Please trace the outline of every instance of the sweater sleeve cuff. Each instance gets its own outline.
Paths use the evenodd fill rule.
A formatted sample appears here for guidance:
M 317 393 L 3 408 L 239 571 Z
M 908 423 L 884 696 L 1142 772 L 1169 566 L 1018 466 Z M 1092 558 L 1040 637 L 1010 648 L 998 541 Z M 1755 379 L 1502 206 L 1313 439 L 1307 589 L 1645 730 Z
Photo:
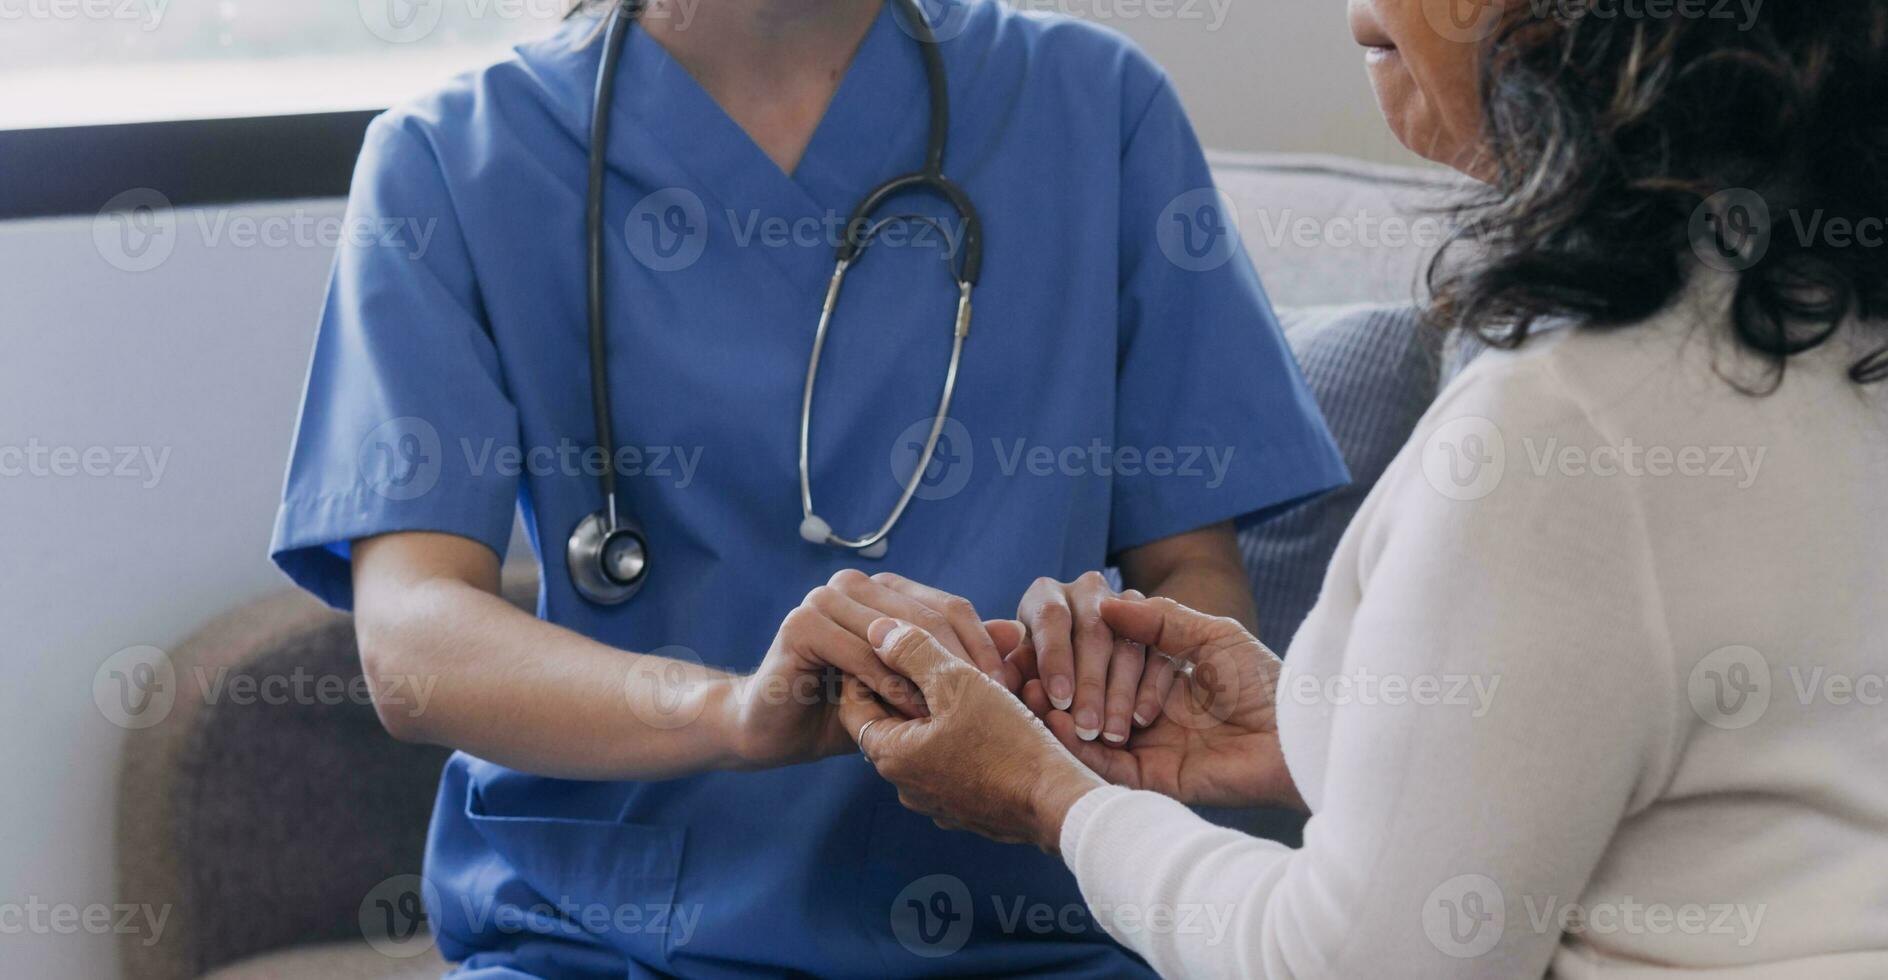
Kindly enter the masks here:
M 1066 815 L 1060 831 L 1059 847 L 1066 863 L 1072 871 L 1076 870 L 1076 858 L 1084 832 L 1092 821 L 1095 814 L 1107 801 L 1132 792 L 1122 786 L 1110 785 L 1095 788 L 1078 799 Z

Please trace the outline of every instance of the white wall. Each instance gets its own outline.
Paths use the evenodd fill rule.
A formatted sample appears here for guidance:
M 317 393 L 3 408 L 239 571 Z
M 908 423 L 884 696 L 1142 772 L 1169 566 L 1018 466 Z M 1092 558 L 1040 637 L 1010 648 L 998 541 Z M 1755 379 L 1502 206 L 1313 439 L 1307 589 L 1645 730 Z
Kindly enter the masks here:
M 1224 150 L 1325 152 L 1398 163 L 1419 163 L 1385 129 L 1370 91 L 1361 54 L 1347 27 L 1345 0 L 1015 0 L 1027 8 L 1090 11 L 1095 19 L 1128 34 L 1169 70 L 1206 145 Z
M 194 214 L 183 214 L 174 254 L 159 268 L 134 275 L 110 266 L 95 246 L 92 219 L 0 224 L 0 447 L 138 447 L 166 463 L 135 478 L 18 474 L 21 461 L 0 459 L 13 475 L 0 476 L 0 612 L 7 678 L 0 720 L 0 843 L 0 902 L 88 905 L 114 902 L 111 841 L 116 758 L 126 736 L 94 703 L 94 676 L 108 656 L 129 646 L 174 644 L 216 611 L 280 587 L 264 552 L 330 254 L 321 248 L 209 247 L 197 237 Z M 113 975 L 114 949 L 109 935 L 0 935 L 9 976 L 93 978 Z M 336 215 L 337 202 L 234 212 L 246 218 Z
M 0 476 L 0 649 L 8 673 L 0 725 L 0 904 L 112 904 L 113 773 L 125 732 L 94 705 L 94 680 L 104 660 L 128 646 L 174 646 L 207 616 L 282 586 L 263 554 L 330 252 L 322 246 L 214 244 L 204 239 L 204 221 L 318 221 L 339 215 L 338 201 L 178 214 L 175 251 L 159 268 L 131 274 L 108 263 L 91 219 L 0 224 L 0 447 L 133 447 L 163 460 L 162 474 L 146 468 L 139 477 Z M 1382 131 L 1344 26 L 1341 0 L 1239 1 L 1215 30 L 1211 2 L 1201 0 L 1202 17 L 1100 17 L 1136 37 L 1171 69 L 1207 143 L 1225 149 L 1334 152 L 1385 160 L 1408 160 Z M 51 978 L 111 976 L 115 952 L 109 935 L 0 934 L 8 975 Z

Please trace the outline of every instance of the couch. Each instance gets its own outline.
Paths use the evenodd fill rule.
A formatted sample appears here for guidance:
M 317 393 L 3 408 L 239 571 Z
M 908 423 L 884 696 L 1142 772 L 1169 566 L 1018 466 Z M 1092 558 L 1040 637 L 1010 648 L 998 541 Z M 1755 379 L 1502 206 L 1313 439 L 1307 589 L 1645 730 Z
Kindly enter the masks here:
M 427 820 L 445 751 L 399 743 L 384 734 L 370 705 L 350 696 L 287 704 L 179 701 L 159 726 L 127 733 L 120 779 L 117 848 L 119 901 L 170 907 L 171 916 L 161 941 L 147 946 L 141 936 L 124 937 L 121 962 L 130 980 L 163 980 L 208 975 L 227 980 L 437 977 L 446 967 L 425 937 L 390 945 L 382 918 L 408 905 L 386 900 L 418 880 Z M 1417 288 L 1435 219 L 1426 213 L 1447 186 L 1436 172 L 1296 155 L 1217 155 L 1214 161 L 1221 189 L 1237 213 L 1246 244 L 1300 351 L 1328 323 L 1345 320 L 1331 308 L 1408 306 Z M 178 676 L 358 678 L 360 670 L 349 619 L 300 593 L 286 592 L 223 614 L 171 654 Z M 1247 543 L 1261 578 L 1306 549 L 1291 540 Z M 523 609 L 533 606 L 534 570 L 522 565 L 507 569 L 505 594 Z M 1313 386 L 1332 415 L 1331 390 L 1350 375 L 1318 371 Z M 1287 515 L 1288 537 L 1331 523 L 1331 516 Z M 1435 389 L 1433 376 L 1407 400 Z M 1381 434 L 1394 446 L 1401 434 Z

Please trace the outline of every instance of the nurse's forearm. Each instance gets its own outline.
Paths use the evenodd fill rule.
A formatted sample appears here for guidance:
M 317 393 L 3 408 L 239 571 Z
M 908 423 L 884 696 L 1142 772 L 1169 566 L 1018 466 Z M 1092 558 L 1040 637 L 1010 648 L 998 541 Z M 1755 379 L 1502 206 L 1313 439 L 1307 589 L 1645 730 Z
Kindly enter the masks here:
M 1233 524 L 1225 523 L 1161 540 L 1124 553 L 1118 558 L 1124 585 L 1150 595 L 1168 597 L 1190 608 L 1213 615 L 1233 618 L 1255 635 L 1258 627 L 1256 606 L 1238 549 Z
M 429 554 L 440 542 L 380 540 L 358 543 L 355 549 L 357 625 L 364 667 L 384 726 L 399 739 L 451 747 L 510 768 L 557 778 L 612 780 L 660 779 L 741 765 L 728 724 L 735 683 L 730 676 L 699 665 L 620 651 L 526 614 L 497 595 L 497 560 L 452 553 L 458 545 L 446 543 L 447 555 Z

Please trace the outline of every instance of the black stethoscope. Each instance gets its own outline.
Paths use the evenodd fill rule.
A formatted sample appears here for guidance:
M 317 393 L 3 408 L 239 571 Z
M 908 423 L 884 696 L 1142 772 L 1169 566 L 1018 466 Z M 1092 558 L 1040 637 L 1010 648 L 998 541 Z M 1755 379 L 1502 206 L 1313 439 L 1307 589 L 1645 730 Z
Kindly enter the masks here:
M 924 169 L 889 181 L 868 193 L 847 222 L 814 340 L 803 394 L 799 443 L 799 472 L 803 518 L 799 536 L 812 543 L 851 550 L 868 559 L 884 557 L 890 533 L 912 500 L 935 453 L 951 404 L 972 317 L 972 294 L 979 278 L 982 260 L 982 226 L 978 212 L 966 193 L 942 173 L 951 113 L 948 86 L 940 45 L 917 0 L 896 0 L 920 46 L 929 88 L 930 124 Z M 939 405 L 923 451 L 891 513 L 876 530 L 858 539 L 841 536 L 814 510 L 808 461 L 812 405 L 821 354 L 849 271 L 888 226 L 903 221 L 920 221 L 947 233 L 935 219 L 919 215 L 898 215 L 873 222 L 873 217 L 889 200 L 908 192 L 926 192 L 947 200 L 962 221 L 961 261 L 953 271 L 959 294 L 952 352 Z M 616 453 L 608 377 L 604 291 L 604 189 L 612 103 L 618 64 L 629 32 L 642 7 L 642 0 L 623 0 L 610 15 L 595 90 L 586 213 L 589 343 L 592 401 L 598 445 L 605 459 L 600 478 L 605 508 L 583 519 L 568 538 L 567 561 L 574 586 L 586 600 L 602 605 L 619 605 L 636 595 L 647 581 L 650 545 L 639 523 L 620 513 L 614 464 Z

